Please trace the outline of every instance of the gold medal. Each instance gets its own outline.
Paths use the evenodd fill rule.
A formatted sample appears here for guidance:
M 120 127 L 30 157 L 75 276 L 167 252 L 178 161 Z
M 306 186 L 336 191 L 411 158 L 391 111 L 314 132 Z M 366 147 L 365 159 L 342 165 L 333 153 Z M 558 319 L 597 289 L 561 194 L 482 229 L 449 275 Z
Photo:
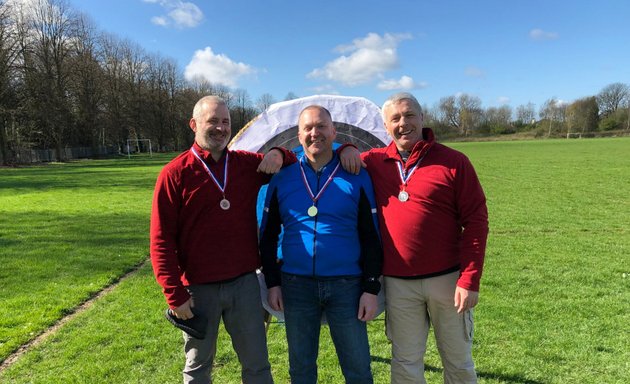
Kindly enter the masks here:
M 317 194 L 318 195 L 314 195 L 312 189 L 308 183 L 304 169 L 301 160 L 300 163 L 300 168 L 303 182 L 308 193 L 313 203 L 313 204 L 307 211 L 308 216 L 314 217 L 318 214 L 318 210 L 315 205 L 324 191 L 332 181 L 339 168 L 342 163 L 338 163 L 330 175 L 329 175 L 327 180 Z

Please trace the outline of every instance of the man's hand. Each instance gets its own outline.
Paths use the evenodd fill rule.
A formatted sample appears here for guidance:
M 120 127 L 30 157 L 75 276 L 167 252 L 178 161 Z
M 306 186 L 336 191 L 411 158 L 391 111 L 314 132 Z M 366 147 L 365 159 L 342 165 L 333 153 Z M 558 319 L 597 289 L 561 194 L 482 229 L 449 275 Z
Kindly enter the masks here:
M 377 295 L 372 294 L 364 292 L 360 298 L 358 314 L 358 319 L 366 322 L 372 320 L 376 315 L 378 307 Z
M 478 301 L 478 292 L 469 290 L 456 286 L 454 298 L 454 305 L 457 309 L 457 313 L 461 313 L 467 310 L 474 308 Z
M 361 160 L 360 151 L 355 147 L 351 146 L 347 146 L 342 149 L 339 155 L 341 164 L 344 170 L 349 173 L 357 175 L 360 171 L 361 167 L 365 168 L 366 164 Z
M 283 164 L 284 159 L 283 154 L 279 149 L 273 149 L 266 153 L 258 167 L 257 172 L 269 174 L 274 174 L 278 172 L 281 168 Z
M 268 302 L 271 308 L 277 311 L 282 311 L 284 310 L 282 294 L 280 286 L 276 286 L 271 288 L 270 289 L 269 287 L 267 296 Z
M 178 318 L 183 320 L 187 320 L 194 317 L 194 315 L 191 308 L 195 306 L 191 297 L 190 299 L 180 306 L 174 309 L 171 309 L 171 312 Z

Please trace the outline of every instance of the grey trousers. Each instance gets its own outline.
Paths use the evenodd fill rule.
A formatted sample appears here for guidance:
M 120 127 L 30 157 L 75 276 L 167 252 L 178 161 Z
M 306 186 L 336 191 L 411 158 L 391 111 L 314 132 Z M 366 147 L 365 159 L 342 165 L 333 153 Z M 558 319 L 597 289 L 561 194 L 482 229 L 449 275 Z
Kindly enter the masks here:
M 188 290 L 192 296 L 195 310 L 205 313 L 208 319 L 206 339 L 201 340 L 195 339 L 184 333 L 186 363 L 183 372 L 184 383 L 212 383 L 211 370 L 216 351 L 217 336 L 221 319 L 232 340 L 232 344 L 241 365 L 241 379 L 244 384 L 268 384 L 273 383 L 268 356 L 266 335 L 263 319 L 263 309 L 261 301 L 259 282 L 254 272 L 225 283 L 219 283 L 189 286 Z

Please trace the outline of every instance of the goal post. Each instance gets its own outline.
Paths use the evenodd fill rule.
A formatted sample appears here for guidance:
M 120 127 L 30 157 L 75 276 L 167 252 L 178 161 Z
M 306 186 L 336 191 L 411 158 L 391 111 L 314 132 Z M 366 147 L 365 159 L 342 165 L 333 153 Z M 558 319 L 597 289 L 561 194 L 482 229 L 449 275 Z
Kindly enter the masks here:
M 134 147 L 134 151 L 132 152 L 138 152 L 138 153 L 142 152 L 141 142 L 145 147 L 145 149 L 148 145 L 148 151 L 150 155 L 151 158 L 152 156 L 152 147 L 151 140 L 149 139 L 141 139 L 137 138 L 135 139 L 127 139 L 127 146 L 126 146 L 128 157 L 130 160 L 132 151 L 131 149 L 132 145 Z M 146 153 L 146 148 L 145 151 Z

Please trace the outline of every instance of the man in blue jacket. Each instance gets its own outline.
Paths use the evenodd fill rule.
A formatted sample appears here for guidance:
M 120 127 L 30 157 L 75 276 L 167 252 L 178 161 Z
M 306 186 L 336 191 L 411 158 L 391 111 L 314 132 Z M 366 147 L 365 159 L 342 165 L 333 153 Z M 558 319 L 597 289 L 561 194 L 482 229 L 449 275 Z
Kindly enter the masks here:
M 304 156 L 296 163 L 286 167 L 271 180 L 267 193 L 261 229 L 261 250 L 263 270 L 268 288 L 268 302 L 274 310 L 284 311 L 289 354 L 290 375 L 292 384 L 317 384 L 317 357 L 322 313 L 326 318 L 346 383 L 373 383 L 366 323 L 375 317 L 382 265 L 382 248 L 379 239 L 374 194 L 370 178 L 364 169 L 357 176 L 344 171 L 332 147 L 336 132 L 329 110 L 315 104 L 301 111 L 298 123 L 298 139 L 304 150 Z M 282 239 L 282 261 L 277 258 L 278 240 L 281 227 L 284 231 Z

